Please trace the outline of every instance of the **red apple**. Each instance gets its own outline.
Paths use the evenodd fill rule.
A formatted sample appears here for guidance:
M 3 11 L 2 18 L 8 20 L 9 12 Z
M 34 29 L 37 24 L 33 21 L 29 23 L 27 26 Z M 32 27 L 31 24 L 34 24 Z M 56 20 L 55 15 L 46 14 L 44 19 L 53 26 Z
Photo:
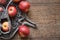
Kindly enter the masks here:
M 1 8 L 0 6 L 0 12 L 4 11 L 3 10 L 2 6 Z
M 18 32 L 21 37 L 27 37 L 29 35 L 30 31 L 28 27 L 24 25 L 20 25 L 22 26 L 19 26 Z
M 0 4 L 6 4 L 6 0 L 0 0 Z
M 2 25 L 2 31 L 6 32 L 9 31 L 9 26 L 8 22 L 4 22 Z
M 9 6 L 8 9 L 8 13 L 10 17 L 14 17 L 17 13 L 17 10 L 15 6 Z
M 30 7 L 30 3 L 26 1 L 21 1 L 19 4 L 19 8 L 24 12 L 28 12 Z
M 13 0 L 13 2 L 17 3 L 21 1 L 22 0 Z

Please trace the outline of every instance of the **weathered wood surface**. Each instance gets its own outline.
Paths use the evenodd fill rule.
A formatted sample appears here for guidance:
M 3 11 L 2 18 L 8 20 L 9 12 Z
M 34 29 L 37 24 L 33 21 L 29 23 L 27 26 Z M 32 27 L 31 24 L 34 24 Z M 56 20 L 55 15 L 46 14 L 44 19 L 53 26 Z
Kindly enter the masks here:
M 32 6 L 31 6 L 29 14 L 28 13 L 29 18 L 37 24 L 37 29 L 32 29 L 34 28 L 29 27 L 30 31 L 30 36 L 29 37 L 24 39 L 20 38 L 18 34 L 15 35 L 14 38 L 10 39 L 11 40 L 60 40 L 60 0 L 26 0 L 30 2 Z

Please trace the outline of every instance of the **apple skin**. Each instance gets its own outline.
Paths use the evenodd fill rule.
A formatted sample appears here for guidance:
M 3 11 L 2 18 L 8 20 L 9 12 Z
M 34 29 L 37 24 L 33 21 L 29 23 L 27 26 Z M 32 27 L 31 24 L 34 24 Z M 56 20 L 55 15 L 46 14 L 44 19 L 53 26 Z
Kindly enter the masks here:
M 8 0 L 0 0 L 0 4 L 6 4 L 6 1 Z
M 13 0 L 13 2 L 17 3 L 21 1 L 22 0 Z
M 3 10 L 2 6 L 1 8 L 0 6 L 0 12 L 4 11 Z
M 10 17 L 14 17 L 17 13 L 17 10 L 15 6 L 9 6 L 8 9 L 8 13 Z
M 30 33 L 30 31 L 28 27 L 24 25 L 20 25 L 22 26 L 19 26 L 18 32 L 21 37 L 27 37 Z
M 8 22 L 4 22 L 2 25 L 2 31 L 6 32 L 9 31 L 9 26 Z
M 30 3 L 26 1 L 22 1 L 19 3 L 19 7 L 24 13 L 25 11 L 25 13 L 29 11 L 30 5 Z

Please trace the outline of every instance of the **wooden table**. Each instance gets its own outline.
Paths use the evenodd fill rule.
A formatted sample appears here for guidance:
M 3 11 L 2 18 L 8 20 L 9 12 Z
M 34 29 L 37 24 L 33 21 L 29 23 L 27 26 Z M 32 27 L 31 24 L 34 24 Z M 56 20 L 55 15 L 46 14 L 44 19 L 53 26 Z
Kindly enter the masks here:
M 29 18 L 37 24 L 37 29 L 32 29 L 34 28 L 29 27 L 30 31 L 30 34 L 28 38 L 22 38 L 17 34 L 11 39 L 9 40 L 60 40 L 60 0 L 26 0 L 29 1 L 31 4 L 31 6 L 29 14 L 28 13 Z

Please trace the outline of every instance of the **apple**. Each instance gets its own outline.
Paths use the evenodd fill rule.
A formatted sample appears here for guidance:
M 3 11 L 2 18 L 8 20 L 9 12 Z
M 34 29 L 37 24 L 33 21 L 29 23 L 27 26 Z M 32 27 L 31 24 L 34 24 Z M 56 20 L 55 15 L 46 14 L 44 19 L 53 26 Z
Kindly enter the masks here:
M 4 22 L 2 25 L 2 31 L 6 32 L 9 31 L 9 23 L 8 22 Z
M 30 7 L 30 3 L 26 1 L 21 1 L 19 4 L 19 8 L 24 12 L 28 12 Z
M 0 6 L 0 12 L 4 11 L 3 10 L 2 6 L 1 8 Z
M 19 26 L 18 32 L 21 37 L 27 37 L 29 35 L 30 31 L 28 27 L 24 25 L 20 25 L 22 26 Z
M 13 2 L 17 3 L 21 1 L 22 0 L 13 0 Z
M 15 6 L 9 6 L 8 9 L 8 13 L 10 17 L 14 17 L 17 13 L 17 10 Z
M 6 0 L 0 0 L 0 4 L 6 4 Z

